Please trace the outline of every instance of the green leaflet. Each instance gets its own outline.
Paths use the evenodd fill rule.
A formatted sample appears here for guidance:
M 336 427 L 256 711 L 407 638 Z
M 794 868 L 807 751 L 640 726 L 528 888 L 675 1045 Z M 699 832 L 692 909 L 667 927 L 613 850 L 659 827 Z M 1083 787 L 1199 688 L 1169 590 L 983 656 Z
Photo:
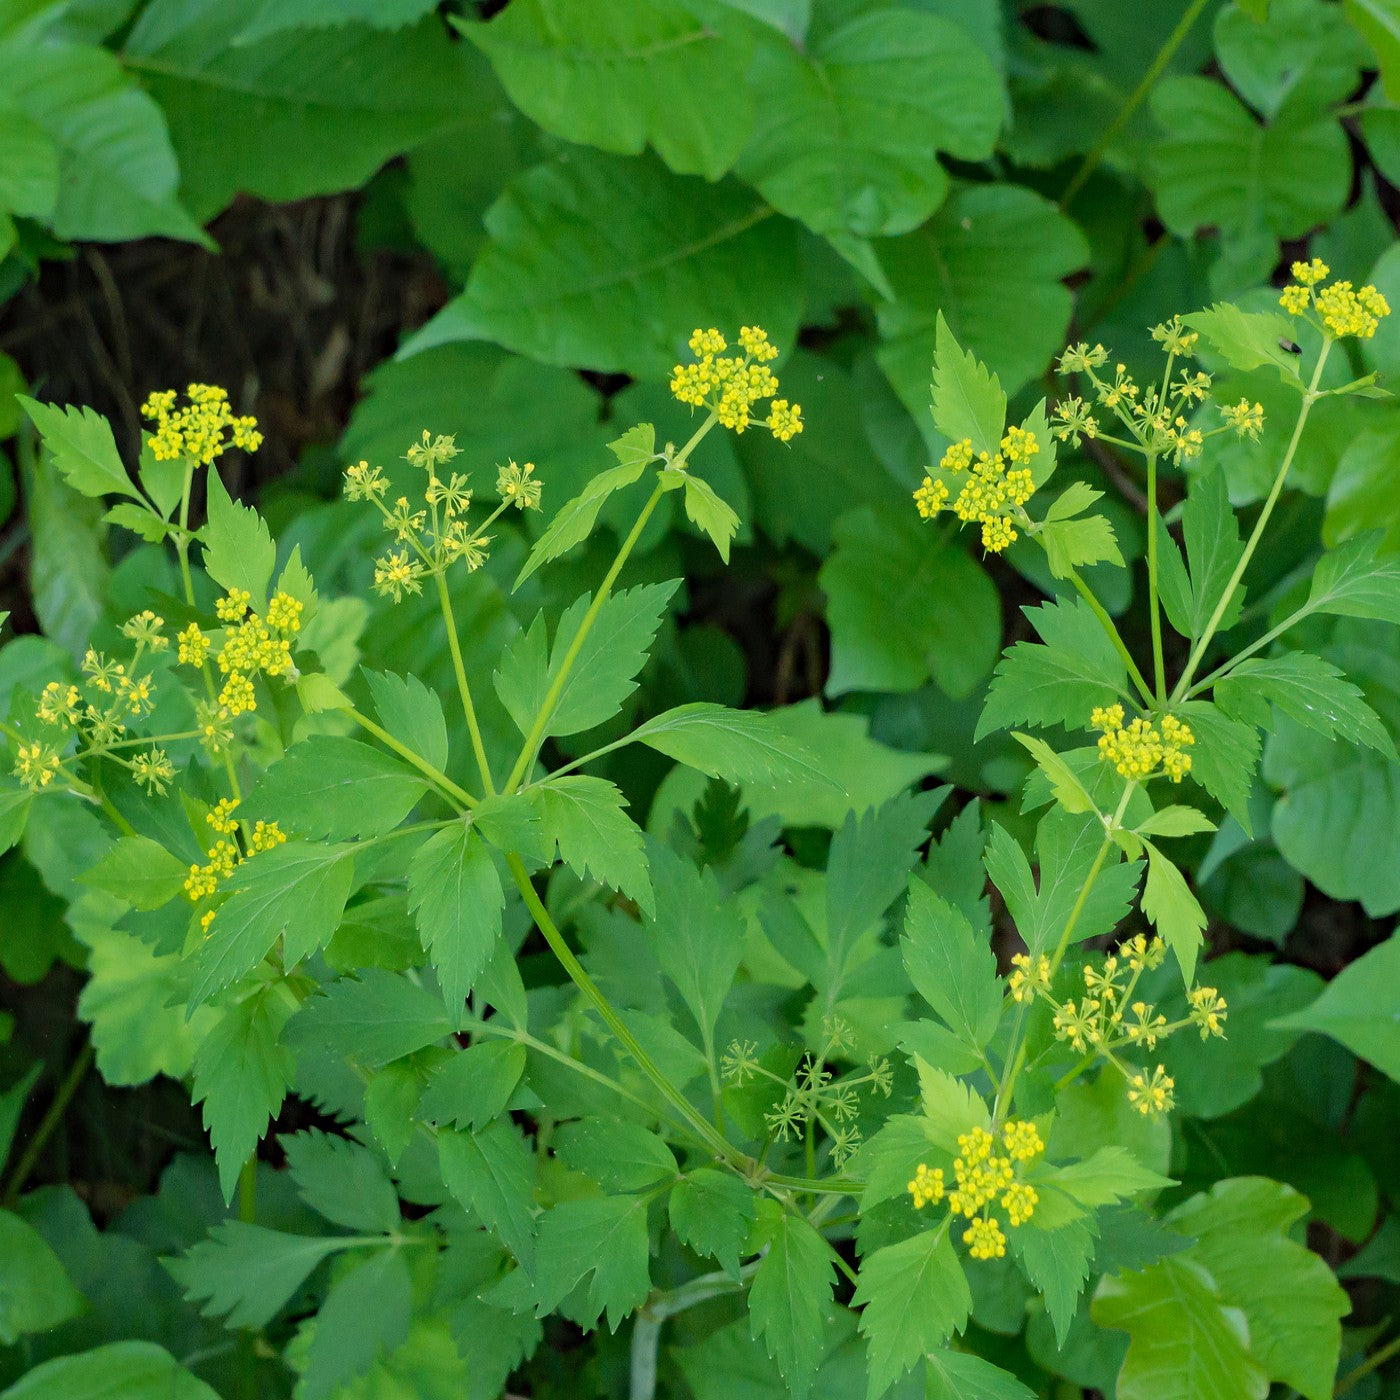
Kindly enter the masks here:
M 768 1248 L 751 1283 L 748 1301 L 751 1336 L 761 1338 L 795 1398 L 805 1400 L 824 1352 L 823 1315 L 830 1298 L 833 1278 L 830 1247 L 804 1217 L 787 1213 L 776 1202 L 764 1201 L 759 1205 L 758 1236 Z
M 85 1299 L 77 1292 L 57 1256 L 39 1233 L 28 1223 L 10 1211 L 0 1209 L 0 1248 L 6 1261 L 4 1273 L 0 1280 L 0 1345 L 10 1346 L 26 1334 L 47 1331 L 79 1313 L 86 1307 Z
M 1184 323 L 1199 333 L 1210 348 L 1234 369 L 1245 371 L 1266 367 L 1274 369 L 1286 383 L 1299 384 L 1298 355 L 1282 349 L 1282 343 L 1292 343 L 1292 322 L 1280 312 L 1245 312 L 1232 303 L 1216 303 L 1211 309 L 1192 313 L 1182 318 Z
M 754 1192 L 731 1173 L 703 1167 L 687 1174 L 672 1190 L 668 1199 L 669 1220 L 679 1239 L 698 1254 L 713 1257 L 733 1279 L 738 1280 L 742 1254 L 756 1216 L 756 1200 Z
M 543 1316 L 564 1303 L 566 1314 L 590 1328 L 605 1311 L 610 1330 L 615 1332 L 624 1318 L 644 1301 L 650 1289 L 645 1197 L 605 1196 L 560 1203 L 541 1216 L 535 1263 L 539 1315 Z M 565 1302 L 586 1281 L 582 1293 Z
M 141 836 L 120 837 L 96 865 L 82 877 L 82 881 L 126 901 L 134 909 L 149 911 L 162 907 L 181 892 L 189 870 L 187 865 L 154 840 Z
M 361 970 L 356 977 L 337 980 L 324 994 L 305 1003 L 287 1029 L 287 1043 L 293 1048 L 328 1053 L 348 1059 L 367 1069 L 374 1069 L 413 1053 L 446 1037 L 453 1029 L 440 998 L 401 974 L 371 968 Z
M 165 1400 L 217 1400 L 217 1392 L 182 1367 L 161 1347 L 146 1341 L 123 1341 L 103 1345 L 82 1353 L 54 1358 L 33 1368 L 22 1379 L 4 1392 L 6 1400 L 144 1400 L 158 1394 Z
M 376 1233 L 396 1230 L 401 1221 L 397 1194 L 372 1151 L 350 1140 L 315 1130 L 279 1138 L 291 1175 L 303 1200 L 328 1221 L 351 1231 Z
M 317 1313 L 305 1370 L 298 1388 L 309 1400 L 329 1400 L 346 1383 L 369 1369 L 381 1352 L 392 1352 L 408 1339 L 412 1308 L 412 1282 L 403 1252 L 393 1247 L 377 1251 L 337 1278 Z
M 445 1129 L 438 1131 L 438 1152 L 443 1181 L 454 1197 L 501 1240 L 526 1270 L 535 1267 L 536 1225 L 533 1198 L 535 1167 L 531 1151 L 512 1124 L 500 1119 L 479 1132 L 469 1134 Z
M 1178 960 L 1185 983 L 1189 986 L 1193 980 L 1197 955 L 1203 941 L 1206 916 L 1180 871 L 1151 841 L 1144 843 L 1148 857 L 1148 873 L 1142 896 L 1142 910 Z
M 90 408 L 45 404 L 18 394 L 17 399 L 39 432 L 55 466 L 68 484 L 84 496 L 100 498 L 113 493 L 141 499 L 122 462 L 108 421 Z
M 206 470 L 208 519 L 200 534 L 204 549 L 204 566 L 210 577 L 226 591 L 240 589 L 250 594 L 252 611 L 261 613 L 266 606 L 268 585 L 275 565 L 276 549 L 267 526 L 254 508 L 232 501 L 215 468 L 211 467 Z
M 456 1051 L 438 1069 L 430 1080 L 416 1109 L 427 1121 L 479 1130 L 503 1113 L 526 1067 L 526 1050 L 524 1045 L 505 1040 L 486 1039 Z
M 1097 1232 L 1088 1218 L 1072 1221 L 1053 1230 L 1019 1229 L 1011 1233 L 1010 1244 L 1028 1279 L 1044 1299 L 1059 1345 L 1063 1347 L 1076 1314 L 1079 1299 L 1090 1272 L 1097 1245 Z
M 1002 1009 L 1002 990 L 990 944 L 975 932 L 962 913 L 930 891 L 920 880 L 910 880 L 908 912 L 901 944 L 904 963 L 914 987 L 966 1047 L 976 1052 L 983 1051 L 995 1032 Z
M 934 424 L 938 431 L 953 442 L 970 439 L 975 452 L 994 456 L 998 453 L 1006 419 L 1006 395 L 995 375 L 972 354 L 960 347 L 940 310 L 936 320 L 935 347 L 931 393 L 931 406 Z
M 364 673 L 373 696 L 376 709 L 386 730 L 402 743 L 415 751 L 432 766 L 442 770 L 447 767 L 449 752 L 447 728 L 440 697 L 415 675 L 398 676 L 388 672 L 368 671 Z
M 632 899 L 648 914 L 654 913 L 654 900 L 641 831 L 625 811 L 625 799 L 615 785 L 600 777 L 572 774 L 551 780 L 528 790 L 526 795 L 538 811 L 547 842 L 557 845 L 560 859 L 582 877 L 600 880 Z

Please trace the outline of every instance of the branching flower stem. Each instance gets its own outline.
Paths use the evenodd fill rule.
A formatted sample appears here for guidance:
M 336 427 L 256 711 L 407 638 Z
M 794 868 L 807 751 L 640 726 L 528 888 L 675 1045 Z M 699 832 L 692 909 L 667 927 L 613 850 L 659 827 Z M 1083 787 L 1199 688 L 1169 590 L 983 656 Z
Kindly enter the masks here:
M 460 647 L 458 629 L 449 591 L 442 572 L 436 572 L 434 578 L 437 594 L 446 629 L 448 642 L 459 694 L 482 784 L 488 797 L 496 792 L 487 755 L 484 746 Z

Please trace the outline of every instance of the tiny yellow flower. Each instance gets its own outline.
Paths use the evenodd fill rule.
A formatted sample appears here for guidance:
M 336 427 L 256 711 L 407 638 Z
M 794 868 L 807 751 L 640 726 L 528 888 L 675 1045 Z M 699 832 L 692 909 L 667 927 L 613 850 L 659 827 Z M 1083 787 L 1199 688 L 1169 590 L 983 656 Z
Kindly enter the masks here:
M 1002 1132 L 1008 1154 L 1014 1161 L 1025 1162 L 1033 1159 L 1044 1151 L 1044 1144 L 1037 1129 L 1032 1122 L 1021 1120 L 1010 1120 L 1004 1126 Z
M 1242 398 L 1236 405 L 1222 405 L 1221 411 L 1227 426 L 1233 428 L 1239 437 L 1248 437 L 1256 441 L 1263 426 L 1264 415 L 1262 405 L 1256 401 L 1252 405 L 1247 398 Z
M 1188 994 L 1191 1018 L 1194 1024 L 1199 1028 L 1202 1041 L 1214 1036 L 1223 1038 L 1227 1009 L 1226 999 L 1214 988 L 1202 986 L 1192 989 Z
M 1143 1072 L 1133 1073 L 1128 1080 L 1129 1091 L 1128 1095 L 1130 1104 L 1144 1116 L 1154 1116 L 1170 1111 L 1174 1104 L 1174 1079 L 1165 1073 L 1165 1066 L 1157 1065 L 1150 1078 Z
M 512 458 L 506 466 L 499 468 L 497 490 L 502 501 L 513 505 L 521 511 L 540 508 L 542 484 L 532 477 L 536 467 L 529 461 L 520 467 Z
M 145 788 L 148 794 L 165 794 L 168 784 L 175 778 L 175 770 L 164 750 L 153 748 L 149 752 L 136 755 L 132 761 L 131 771 L 136 782 Z
M 1006 1252 L 1006 1238 L 997 1222 L 990 1217 L 980 1217 L 972 1220 L 963 1236 L 963 1242 L 969 1246 L 969 1253 L 974 1259 L 985 1260 L 1004 1257 Z
M 179 664 L 201 667 L 207 658 L 211 641 L 196 623 L 189 623 L 177 636 L 177 660 Z
M 1015 1001 L 1023 1004 L 1032 1001 L 1037 993 L 1048 991 L 1050 983 L 1050 959 L 1044 955 L 1038 956 L 1033 963 L 1028 954 L 1015 954 L 1012 959 L 1012 972 L 1008 980 L 1010 994 Z
M 931 1170 L 921 1162 L 916 1169 L 915 1177 L 908 1184 L 907 1188 L 913 1199 L 915 1209 L 922 1209 L 925 1205 L 939 1202 L 945 1193 L 944 1174 L 941 1169 Z
M 1014 1227 L 1018 1227 L 1030 1219 L 1039 1200 L 1039 1196 L 1035 1189 L 1027 1184 L 1018 1182 L 1011 1185 L 1001 1197 L 1000 1204 L 1007 1213 L 1009 1222 Z
M 54 681 L 46 684 L 41 694 L 36 711 L 38 720 L 47 725 L 74 724 L 78 721 L 80 693 L 77 687 L 69 683 Z

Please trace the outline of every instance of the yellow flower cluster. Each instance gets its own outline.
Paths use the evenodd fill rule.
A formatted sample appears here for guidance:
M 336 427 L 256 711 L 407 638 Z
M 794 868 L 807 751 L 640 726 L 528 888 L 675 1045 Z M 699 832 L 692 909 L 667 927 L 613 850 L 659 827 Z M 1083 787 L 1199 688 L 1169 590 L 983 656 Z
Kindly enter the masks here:
M 1023 427 L 1009 427 L 996 454 L 975 453 L 970 438 L 951 445 L 940 461 L 940 469 L 951 474 L 968 473 L 952 509 L 960 521 L 981 523 L 983 548 L 999 554 L 1018 538 L 1012 515 L 1029 501 L 1035 488 L 1029 462 L 1041 449 L 1034 433 Z M 914 493 L 916 507 L 923 518 L 932 519 L 947 504 L 951 493 L 946 483 L 929 474 Z
M 213 728 L 221 720 L 257 709 L 253 679 L 258 673 L 270 677 L 289 676 L 293 673 L 292 638 L 300 631 L 303 603 L 282 591 L 273 596 L 263 616 L 250 610 L 251 596 L 246 590 L 233 588 L 215 603 L 217 620 L 225 624 L 223 639 L 214 659 L 224 679 L 217 698 L 218 713 L 200 717 L 206 739 L 214 738 Z M 202 668 L 211 648 L 211 639 L 193 622 L 177 635 L 179 663 Z
M 183 457 L 198 465 L 210 465 L 231 445 L 251 453 L 257 451 L 263 439 L 252 416 L 235 416 L 230 408 L 226 391 L 216 386 L 193 383 L 187 386 L 185 406 L 178 407 L 176 390 L 152 392 L 141 407 L 141 415 L 155 425 L 148 442 L 156 460 L 171 460 Z
M 1257 401 L 1252 404 L 1243 397 L 1237 405 L 1221 405 L 1221 412 L 1228 427 L 1234 430 L 1239 437 L 1247 437 L 1256 441 L 1263 426 L 1264 416 L 1262 405 Z
M 957 1186 L 947 1196 L 950 1213 L 970 1221 L 962 1237 L 973 1259 L 1003 1258 L 1007 1240 L 1000 1221 L 992 1212 L 993 1205 L 1000 1205 L 1010 1227 L 1019 1227 L 1031 1218 L 1040 1199 L 1035 1188 L 1020 1178 L 1020 1170 L 1044 1151 L 1044 1144 L 1033 1122 L 1012 1120 L 1001 1126 L 1000 1137 L 1004 1152 L 997 1154 L 998 1137 L 985 1128 L 975 1127 L 958 1137 L 958 1154 L 952 1165 Z M 946 1193 L 944 1172 L 921 1163 L 907 1186 L 916 1210 L 941 1201 Z
M 1283 289 L 1278 301 L 1290 315 L 1299 316 L 1315 310 L 1325 334 L 1332 338 L 1351 336 L 1366 339 L 1373 337 L 1381 320 L 1391 312 L 1388 302 L 1374 285 L 1367 284 L 1355 289 L 1350 281 L 1338 281 L 1326 286 L 1321 285 L 1331 272 L 1328 265 L 1315 256 L 1310 262 L 1293 262 L 1291 269 L 1293 283 Z
M 184 884 L 184 891 L 190 902 L 196 903 L 215 894 L 220 884 L 228 878 L 238 866 L 254 856 L 284 843 L 287 839 L 276 822 L 257 821 L 240 844 L 239 824 L 234 814 L 239 804 L 236 800 L 223 798 L 206 814 L 205 819 L 218 837 L 207 852 L 208 860 L 205 864 L 192 864 Z M 203 925 L 207 933 L 212 917 L 206 915 Z
M 1111 764 L 1121 776 L 1142 783 L 1161 772 L 1175 783 L 1181 782 L 1192 766 L 1191 755 L 1184 750 L 1195 744 L 1194 735 L 1187 724 L 1170 715 L 1162 716 L 1159 729 L 1140 716 L 1125 726 L 1123 705 L 1115 704 L 1108 707 L 1096 707 L 1091 714 L 1091 727 L 1101 731 L 1098 747 L 1102 760 Z
M 1027 954 L 1017 954 L 1012 957 L 1012 972 L 1008 980 L 1008 987 L 1013 1000 L 1022 1004 L 1031 1002 L 1036 995 L 1048 992 L 1050 986 L 1051 966 L 1049 958 L 1041 954 L 1033 960 Z
M 688 342 L 695 362 L 674 365 L 669 391 L 683 404 L 711 409 L 722 426 L 741 434 L 753 422 L 769 428 L 775 438 L 786 443 L 803 430 L 801 407 L 777 396 L 780 382 L 767 365 L 778 353 L 761 327 L 743 327 L 738 335 L 741 355 L 725 356 L 729 344 L 718 329 L 695 329 Z M 753 419 L 753 408 L 764 400 L 771 400 L 767 418 Z
M 41 744 L 36 741 L 17 745 L 16 760 L 12 773 L 28 791 L 37 792 L 49 786 L 62 766 L 57 746 Z

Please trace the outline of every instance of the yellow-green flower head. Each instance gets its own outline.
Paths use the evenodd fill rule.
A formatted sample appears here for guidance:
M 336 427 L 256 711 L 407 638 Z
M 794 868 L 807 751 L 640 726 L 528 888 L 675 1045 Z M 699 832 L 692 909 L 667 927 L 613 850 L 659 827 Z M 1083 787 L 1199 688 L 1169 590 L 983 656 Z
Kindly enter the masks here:
M 347 469 L 344 474 L 345 480 L 344 492 L 348 500 L 354 501 L 370 499 L 377 500 L 387 492 L 388 482 L 379 467 L 370 467 L 367 461 L 362 460 Z
M 1214 1036 L 1223 1038 L 1227 1009 L 1226 999 L 1213 987 L 1194 987 L 1188 994 L 1191 1021 L 1198 1027 L 1202 1041 Z
M 210 647 L 210 640 L 196 623 L 190 623 L 177 635 L 177 660 L 179 664 L 200 667 L 205 663 Z
M 1005 1257 L 1006 1252 L 1006 1238 L 997 1221 L 989 1217 L 981 1217 L 972 1220 L 962 1238 L 969 1247 L 969 1254 L 973 1259 L 986 1260 Z
M 1128 1079 L 1128 1102 L 1143 1116 L 1156 1116 L 1170 1111 L 1174 1104 L 1174 1079 L 1166 1073 L 1164 1066 L 1158 1065 L 1150 1077 L 1143 1072 L 1132 1073 Z
M 779 381 L 766 364 L 778 354 L 761 327 L 743 327 L 739 335 L 740 356 L 724 356 L 729 343 L 717 328 L 695 329 L 688 342 L 695 363 L 674 365 L 669 390 L 679 401 L 693 407 L 705 407 L 714 412 L 721 425 L 741 434 L 753 421 L 767 427 L 779 441 L 787 442 L 803 430 L 800 406 L 778 397 Z M 755 404 L 772 399 L 767 419 L 753 418 Z
M 407 550 L 392 551 L 376 561 L 374 575 L 374 587 L 381 595 L 392 597 L 395 602 L 400 602 L 405 593 L 416 594 L 421 592 L 421 579 L 425 571 L 421 563 L 409 558 Z
M 920 1163 L 916 1170 L 915 1176 L 908 1184 L 907 1188 L 913 1199 L 914 1208 L 920 1209 L 929 1204 L 935 1204 L 941 1200 L 945 1193 L 944 1174 L 941 1169 L 930 1170 L 925 1164 Z
M 131 617 L 121 627 L 122 634 L 137 644 L 138 648 L 154 652 L 164 650 L 168 645 L 168 640 L 163 634 L 164 620 L 148 609 Z
M 535 467 L 533 463 L 527 462 L 521 467 L 512 459 L 504 466 L 498 469 L 497 491 L 502 501 L 515 506 L 518 510 L 539 509 L 543 484 L 533 478 Z
M 1088 404 L 1078 396 L 1071 396 L 1057 404 L 1051 416 L 1055 436 L 1062 441 L 1069 440 L 1076 448 L 1084 437 L 1095 438 L 1098 432 L 1098 424 Z
M 1019 1120 L 1009 1120 L 1002 1128 L 1003 1139 L 1009 1156 L 1017 1162 L 1029 1162 L 1044 1151 L 1044 1143 L 1035 1125 L 1029 1121 Z
M 1374 335 L 1380 322 L 1391 311 L 1387 300 L 1373 285 L 1367 284 L 1358 289 L 1345 280 L 1322 286 L 1331 269 L 1317 257 L 1308 262 L 1294 262 L 1291 269 L 1294 282 L 1283 289 L 1279 301 L 1290 315 L 1303 315 L 1310 307 L 1316 310 L 1323 330 L 1331 339 L 1352 336 L 1368 340 Z
M 1183 751 L 1195 743 L 1194 736 L 1188 725 L 1172 716 L 1163 716 L 1160 730 L 1143 717 L 1136 718 L 1125 726 L 1123 706 L 1116 704 L 1108 707 L 1097 707 L 1091 714 L 1091 727 L 1101 732 L 1098 747 L 1102 761 L 1111 763 L 1121 776 L 1142 783 L 1160 772 L 1179 784 L 1192 767 L 1191 755 Z
M 419 441 L 410 446 L 405 455 L 406 460 L 412 465 L 427 471 L 430 475 L 435 474 L 437 467 L 450 461 L 461 452 L 455 445 L 455 435 L 438 435 L 434 437 L 424 428 Z
M 1011 513 L 1027 504 L 1035 489 L 1033 476 L 1027 464 L 1041 449 L 1034 432 L 1019 426 L 1008 427 L 996 454 L 975 453 L 970 438 L 951 444 L 940 461 L 940 470 L 952 474 L 969 474 L 951 508 L 960 521 L 980 524 L 984 549 L 995 554 L 1004 551 L 1018 536 Z M 951 494 L 946 483 L 929 475 L 914 493 L 916 507 L 923 518 L 932 519 L 948 501 Z
M 1125 1031 L 1130 1041 L 1135 1045 L 1153 1049 L 1162 1035 L 1168 1033 L 1168 1024 L 1164 1015 L 1159 1014 L 1154 1007 L 1142 1001 L 1136 1001 L 1130 1007 L 1133 1019 L 1125 1023 Z
M 1151 333 L 1153 340 L 1161 344 L 1165 353 L 1174 356 L 1187 356 L 1192 355 L 1199 338 L 1198 333 L 1185 329 L 1179 316 L 1173 316 L 1169 321 L 1152 328 Z
M 434 477 L 429 483 L 425 491 L 425 498 L 429 505 L 440 505 L 448 521 L 469 511 L 472 499 L 472 492 L 468 487 L 468 476 L 454 471 L 446 482 Z
M 19 744 L 16 751 L 16 760 L 12 773 L 28 791 L 37 792 L 49 786 L 60 769 L 60 760 L 57 748 L 35 742 Z
M 1091 348 L 1086 343 L 1081 342 L 1065 350 L 1058 361 L 1057 370 L 1062 375 L 1085 372 L 1101 366 L 1107 362 L 1108 352 L 1104 346 L 1097 344 Z
M 1034 1188 L 1025 1183 L 1018 1182 L 1012 1184 L 1001 1197 L 1000 1204 L 1007 1213 L 1010 1226 L 1018 1227 L 1030 1219 L 1039 1200 L 1038 1194 Z
M 134 780 L 146 789 L 148 794 L 165 794 L 169 783 L 175 778 L 175 770 L 164 750 L 153 747 L 150 751 L 136 755 L 132 760 L 131 769 Z
M 1236 405 L 1221 405 L 1221 411 L 1227 426 L 1234 429 L 1238 436 L 1257 440 L 1262 429 L 1264 420 L 1264 412 L 1261 404 L 1257 401 L 1251 404 L 1247 398 L 1242 398 Z
M 1142 934 L 1137 934 L 1119 946 L 1118 952 L 1132 972 L 1139 973 L 1144 970 L 1153 970 L 1162 965 L 1166 956 L 1166 947 L 1159 937 L 1148 939 Z
M 1051 970 L 1049 957 L 1039 955 L 1034 961 L 1026 954 L 1017 954 L 1012 957 L 1012 971 L 1008 980 L 1009 992 L 1017 1003 L 1027 1003 L 1034 1000 L 1035 994 L 1049 991 Z
M 80 692 L 76 686 L 65 682 L 52 681 L 46 684 L 40 696 L 36 713 L 40 722 L 47 725 L 76 724 L 79 717 Z
M 177 396 L 174 390 L 157 391 L 150 394 L 141 407 L 141 415 L 154 424 L 148 441 L 152 454 L 158 460 L 187 459 L 196 465 L 209 466 L 232 445 L 253 454 L 261 445 L 263 438 L 252 416 L 234 416 L 230 408 L 226 391 L 216 386 L 193 383 L 187 386 L 185 407 L 177 407 Z

